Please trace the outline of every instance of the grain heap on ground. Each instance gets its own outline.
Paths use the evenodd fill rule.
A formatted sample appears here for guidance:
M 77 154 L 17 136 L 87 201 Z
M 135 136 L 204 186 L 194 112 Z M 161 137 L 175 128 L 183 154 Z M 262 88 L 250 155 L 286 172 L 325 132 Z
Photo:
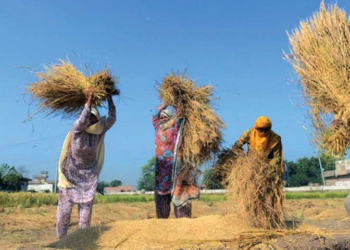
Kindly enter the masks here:
M 66 249 L 121 249 L 149 250 L 164 249 L 170 250 L 187 249 L 239 249 L 243 250 L 254 249 L 266 250 L 277 249 L 286 249 L 283 247 L 276 247 L 278 239 L 283 239 L 289 245 L 293 245 L 297 239 L 309 240 L 310 236 L 317 234 L 322 237 L 326 232 L 307 225 L 300 225 L 298 230 L 269 230 L 257 229 L 247 225 L 245 221 L 233 217 L 217 216 L 206 216 L 194 219 L 179 219 L 159 220 L 155 219 L 136 221 L 121 221 L 112 223 L 105 226 L 92 228 L 88 230 L 80 231 L 70 234 L 58 242 L 52 245 L 52 247 Z

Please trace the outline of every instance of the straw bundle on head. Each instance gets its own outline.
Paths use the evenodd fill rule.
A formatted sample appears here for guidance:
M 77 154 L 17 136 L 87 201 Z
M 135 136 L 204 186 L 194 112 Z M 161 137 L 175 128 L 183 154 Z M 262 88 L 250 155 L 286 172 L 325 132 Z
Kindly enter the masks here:
M 56 111 L 64 113 L 66 115 L 75 115 L 82 110 L 83 107 L 87 100 L 86 89 L 91 85 L 94 89 L 92 106 L 101 106 L 103 101 L 107 99 L 111 95 L 119 95 L 119 90 L 116 88 L 117 78 L 113 77 L 107 69 L 87 77 L 81 72 L 71 63 L 60 60 L 61 64 L 51 66 L 51 68 L 46 67 L 46 72 L 38 73 L 37 76 L 39 80 L 28 87 L 29 93 L 33 95 L 33 100 L 39 100 L 38 106 L 42 109 L 48 111 L 49 114 L 56 112 Z
M 183 131 L 183 135 L 181 147 L 182 157 L 185 166 L 190 167 L 197 168 L 212 157 L 212 153 L 218 151 L 222 138 L 222 129 L 224 128 L 224 124 L 219 116 L 214 111 L 211 104 L 214 87 L 210 86 L 198 87 L 192 80 L 185 76 L 172 73 L 163 79 L 163 83 L 159 87 L 160 97 L 166 104 L 177 107 L 179 102 L 183 103 L 178 118 L 184 118 L 185 120 Z
M 270 166 L 266 158 L 254 152 L 250 152 L 247 156 L 242 156 L 237 159 L 232 158 L 226 161 L 226 164 L 231 165 L 231 172 L 226 180 L 230 203 L 236 214 L 250 225 L 267 229 L 282 228 L 285 224 L 285 219 L 283 209 L 283 194 L 282 190 L 283 182 L 282 178 L 278 173 L 278 166 Z
M 288 35 L 292 49 L 291 54 L 286 56 L 300 77 L 300 83 L 303 88 L 304 95 L 307 103 L 310 107 L 310 117 L 315 130 L 314 138 L 317 145 L 321 148 L 337 156 L 342 156 L 346 151 L 350 144 L 349 122 L 350 118 L 350 37 L 349 21 L 345 12 L 334 5 L 327 10 L 323 1 L 319 12 L 314 14 L 312 18 L 306 21 L 301 22 L 299 29 Z M 343 122 L 339 130 L 331 127 L 331 119 L 341 119 Z

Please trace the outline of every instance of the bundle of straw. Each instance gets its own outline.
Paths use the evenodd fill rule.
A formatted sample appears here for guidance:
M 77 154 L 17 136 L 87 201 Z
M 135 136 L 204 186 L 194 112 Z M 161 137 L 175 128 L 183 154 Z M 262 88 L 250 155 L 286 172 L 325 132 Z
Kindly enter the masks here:
M 228 148 L 224 147 L 217 152 L 216 156 L 216 160 L 214 163 L 213 168 L 214 172 L 214 176 L 217 181 L 222 183 L 225 187 L 228 183 L 225 183 L 227 180 L 228 175 L 231 173 L 233 165 L 232 163 L 236 160 L 238 156 L 243 154 L 245 152 L 241 152 L 233 151 L 232 147 Z
M 82 109 L 87 100 L 86 89 L 91 85 L 94 89 L 92 106 L 102 106 L 102 102 L 112 95 L 119 95 L 120 91 L 116 88 L 117 78 L 111 75 L 108 69 L 96 73 L 96 74 L 86 76 L 75 67 L 72 63 L 60 60 L 61 64 L 45 68 L 45 72 L 37 73 L 38 81 L 31 84 L 28 88 L 29 93 L 32 94 L 34 100 L 38 100 L 39 102 L 38 106 L 40 107 L 39 111 L 46 110 L 50 114 L 57 111 L 65 114 L 66 115 L 75 115 L 81 112 Z
M 177 75 L 173 73 L 164 78 L 162 83 L 159 87 L 160 97 L 166 104 L 177 107 L 180 101 L 182 107 L 177 118 L 184 118 L 183 135 L 181 145 L 182 158 L 185 167 L 191 168 L 195 169 L 199 167 L 205 162 L 211 159 L 213 153 L 218 152 L 222 137 L 222 129 L 224 128 L 224 124 L 219 116 L 214 111 L 211 105 L 214 86 L 209 86 L 199 87 L 190 79 L 184 75 Z
M 270 166 L 266 157 L 261 155 L 258 153 L 252 151 L 247 155 L 242 156 L 236 159 L 227 160 L 226 164 L 230 165 L 231 171 L 226 181 L 228 184 L 227 189 L 230 203 L 236 214 L 245 221 L 252 226 L 268 229 L 273 229 L 285 227 L 285 219 L 283 209 L 283 191 L 282 193 L 283 182 L 282 177 L 279 175 L 278 166 Z
M 288 34 L 290 43 L 292 47 L 291 54 L 286 56 L 301 79 L 300 84 L 303 88 L 303 91 L 306 102 L 310 107 L 310 116 L 314 129 L 314 141 L 316 145 L 327 152 L 336 156 L 342 156 L 350 145 L 350 128 L 349 126 L 350 114 L 350 36 L 349 21 L 344 11 L 333 5 L 327 10 L 323 1 L 319 12 L 314 14 L 312 18 L 301 22 L 299 29 L 296 29 L 292 34 Z M 335 119 L 344 121 L 339 129 L 331 126 L 331 121 Z

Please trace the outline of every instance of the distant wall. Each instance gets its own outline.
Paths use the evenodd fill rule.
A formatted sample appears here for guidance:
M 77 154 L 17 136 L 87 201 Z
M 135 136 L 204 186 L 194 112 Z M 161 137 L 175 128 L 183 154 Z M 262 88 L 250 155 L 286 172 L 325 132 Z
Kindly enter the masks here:
M 325 178 L 327 187 L 328 186 L 349 186 L 350 188 L 350 177 L 349 175 L 345 175 L 343 176 L 337 176 L 327 177 Z
M 29 184 L 27 188 L 28 191 L 33 190 L 36 192 L 45 192 L 43 191 L 48 190 L 52 193 L 53 191 L 53 186 L 55 185 L 51 184 L 40 184 L 32 185 L 34 184 Z

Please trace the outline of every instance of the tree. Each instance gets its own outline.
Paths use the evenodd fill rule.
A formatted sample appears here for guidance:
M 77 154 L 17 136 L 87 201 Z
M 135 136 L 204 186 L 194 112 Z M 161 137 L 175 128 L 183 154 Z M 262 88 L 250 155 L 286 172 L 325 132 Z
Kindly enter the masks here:
M 97 189 L 99 192 L 103 192 L 105 187 L 108 187 L 109 185 L 109 183 L 104 181 L 98 181 Z
M 290 161 L 285 161 L 288 167 L 289 174 L 289 178 L 288 185 L 292 187 L 301 186 L 305 186 L 311 183 L 316 183 L 323 184 L 319 162 L 319 158 L 313 157 L 309 158 L 306 157 L 298 159 L 296 162 Z M 335 158 L 328 156 L 324 154 L 321 154 L 320 158 L 321 160 L 323 170 L 335 170 Z
M 2 164 L 0 168 L 1 184 L 1 189 L 4 190 L 14 191 L 18 191 L 22 188 L 21 187 L 22 181 L 21 183 L 22 176 L 16 169 L 14 166 L 10 166 L 7 164 Z
M 311 170 L 307 171 L 308 167 L 309 169 L 308 158 L 304 157 L 299 159 L 295 162 L 291 161 L 285 161 L 288 167 L 289 173 L 289 178 L 288 185 L 293 187 L 300 186 L 306 186 L 311 180 L 308 175 L 307 172 L 312 172 L 310 171 Z
M 337 160 L 335 157 L 322 153 L 321 154 L 320 158 L 321 160 L 322 166 L 325 171 L 331 170 L 335 170 L 336 168 L 335 163 Z M 339 159 L 339 160 L 343 160 L 344 159 Z
M 110 187 L 117 187 L 122 185 L 122 181 L 118 180 L 112 180 L 109 184 Z
M 208 169 L 206 169 L 203 173 L 203 183 L 206 187 L 206 189 L 223 189 L 223 186 L 221 182 L 216 178 L 215 177 L 215 170 L 212 168 Z
M 155 183 L 155 157 L 152 157 L 148 162 L 148 163 L 141 168 L 142 174 L 138 181 L 138 190 L 145 189 L 143 190 L 150 191 L 154 191 Z

